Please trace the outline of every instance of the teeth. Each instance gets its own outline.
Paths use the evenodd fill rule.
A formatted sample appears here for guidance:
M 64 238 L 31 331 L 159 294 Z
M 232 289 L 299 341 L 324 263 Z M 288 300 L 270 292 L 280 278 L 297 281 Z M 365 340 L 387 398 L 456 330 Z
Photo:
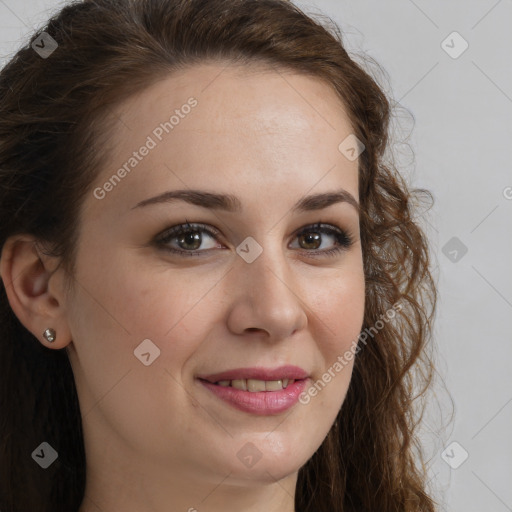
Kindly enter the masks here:
M 284 389 L 295 382 L 293 379 L 287 379 L 268 381 L 253 379 L 237 379 L 232 381 L 226 380 L 216 382 L 217 385 L 224 387 L 228 387 L 230 386 L 237 389 L 251 392 L 276 391 Z
M 231 381 L 231 387 L 233 387 L 240 390 L 247 390 L 247 383 L 245 379 L 238 379 L 240 380 L 235 380 Z
M 261 380 L 251 379 L 247 379 L 247 390 L 253 392 L 257 392 L 266 391 L 266 382 Z M 268 384 L 275 383 L 280 384 L 280 381 L 272 381 Z

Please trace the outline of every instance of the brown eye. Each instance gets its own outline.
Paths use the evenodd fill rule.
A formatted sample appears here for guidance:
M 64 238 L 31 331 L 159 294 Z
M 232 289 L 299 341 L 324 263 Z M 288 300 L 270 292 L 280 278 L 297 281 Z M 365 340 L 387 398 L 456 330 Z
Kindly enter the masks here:
M 300 235 L 301 240 L 305 242 L 306 245 L 309 245 L 309 247 L 304 247 L 307 249 L 317 249 L 320 244 L 321 246 L 321 235 L 318 233 L 306 233 Z
M 300 241 L 299 244 L 308 252 L 313 251 L 321 255 L 328 255 L 338 253 L 349 248 L 353 242 L 350 236 L 344 231 L 337 227 L 318 223 L 314 225 L 307 227 L 300 231 L 297 235 Z M 324 239 L 323 235 L 328 235 L 336 240 L 337 246 L 331 249 L 323 250 L 319 250 Z
M 211 248 L 204 250 L 198 250 L 205 241 L 203 233 L 206 233 L 206 237 L 214 239 L 219 236 L 218 232 L 202 224 L 190 224 L 189 223 L 176 226 L 164 232 L 156 241 L 157 244 L 170 252 L 191 256 L 197 255 L 199 253 L 203 253 L 208 252 Z M 173 244 L 178 249 L 169 246 L 172 241 L 177 241 Z

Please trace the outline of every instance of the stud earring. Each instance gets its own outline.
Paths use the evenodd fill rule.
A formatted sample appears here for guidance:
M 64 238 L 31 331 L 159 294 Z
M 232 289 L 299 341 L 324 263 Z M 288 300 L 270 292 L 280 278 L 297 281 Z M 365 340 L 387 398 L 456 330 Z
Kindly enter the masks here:
M 50 328 L 49 328 L 44 331 L 43 336 L 47 341 L 51 343 L 52 342 L 56 339 L 56 333 L 54 329 Z

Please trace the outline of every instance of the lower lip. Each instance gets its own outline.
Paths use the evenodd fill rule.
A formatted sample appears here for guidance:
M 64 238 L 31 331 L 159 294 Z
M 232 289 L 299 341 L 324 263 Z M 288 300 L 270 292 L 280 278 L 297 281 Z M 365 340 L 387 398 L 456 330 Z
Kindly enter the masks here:
M 268 415 L 281 413 L 287 410 L 297 403 L 300 395 L 306 386 L 308 379 L 298 380 L 283 390 L 275 391 L 253 392 L 245 391 L 230 387 L 224 387 L 199 379 L 203 385 L 218 397 L 225 401 L 237 409 L 257 415 Z

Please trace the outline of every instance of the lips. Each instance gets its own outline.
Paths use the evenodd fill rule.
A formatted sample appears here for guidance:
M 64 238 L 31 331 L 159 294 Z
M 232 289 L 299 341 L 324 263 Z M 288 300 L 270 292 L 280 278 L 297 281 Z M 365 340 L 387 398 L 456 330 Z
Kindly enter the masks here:
M 309 379 L 295 380 L 284 389 L 259 391 L 241 390 L 233 387 L 218 385 L 202 379 L 198 379 L 199 383 L 214 396 L 236 409 L 253 415 L 262 416 L 280 414 L 295 406 L 299 400 L 300 393 L 303 393 Z M 260 381 L 254 380 L 253 382 L 267 385 L 269 381 Z
M 254 367 L 233 369 L 213 374 L 205 375 L 198 375 L 197 378 L 211 383 L 217 383 L 220 381 L 246 380 L 250 379 L 263 381 L 292 380 L 302 380 L 308 378 L 308 372 L 300 367 L 292 365 L 287 365 L 275 368 Z

